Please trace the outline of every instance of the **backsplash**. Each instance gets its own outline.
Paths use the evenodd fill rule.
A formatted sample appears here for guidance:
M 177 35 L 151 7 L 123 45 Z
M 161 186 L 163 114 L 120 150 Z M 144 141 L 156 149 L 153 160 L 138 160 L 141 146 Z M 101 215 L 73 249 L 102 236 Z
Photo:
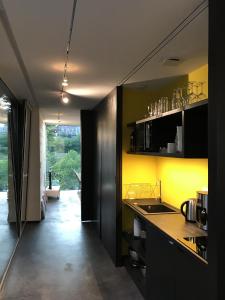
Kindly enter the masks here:
M 164 158 L 156 158 L 157 172 L 156 170 L 157 177 L 161 179 L 161 192 L 162 200 L 178 208 L 180 208 L 181 203 L 190 198 L 196 198 L 196 192 L 200 190 L 207 189 L 208 185 L 208 159 L 186 159 Z

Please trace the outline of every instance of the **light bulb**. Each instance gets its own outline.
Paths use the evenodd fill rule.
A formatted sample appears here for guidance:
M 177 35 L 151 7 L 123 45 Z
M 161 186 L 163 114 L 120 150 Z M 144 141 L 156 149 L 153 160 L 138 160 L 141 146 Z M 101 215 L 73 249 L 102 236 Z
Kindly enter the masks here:
M 68 79 L 66 78 L 64 78 L 62 84 L 62 86 L 68 86 Z
M 66 104 L 69 102 L 69 98 L 64 96 L 62 98 L 62 102 Z

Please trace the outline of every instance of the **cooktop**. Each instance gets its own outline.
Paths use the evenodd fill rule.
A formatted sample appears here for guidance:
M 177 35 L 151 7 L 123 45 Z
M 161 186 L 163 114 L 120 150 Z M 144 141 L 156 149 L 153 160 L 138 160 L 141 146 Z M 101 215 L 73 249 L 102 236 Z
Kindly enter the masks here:
M 186 237 L 179 239 L 181 242 L 189 248 L 206 261 L 207 261 L 207 255 L 208 237 L 206 236 L 200 236 L 196 237 Z

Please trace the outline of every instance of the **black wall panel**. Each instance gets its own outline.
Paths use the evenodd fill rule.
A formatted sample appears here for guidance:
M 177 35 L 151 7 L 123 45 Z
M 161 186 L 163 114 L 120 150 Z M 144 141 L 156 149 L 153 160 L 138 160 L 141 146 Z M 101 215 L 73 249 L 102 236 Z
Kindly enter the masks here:
M 209 257 L 210 285 L 211 299 L 216 300 L 225 300 L 225 212 L 225 203 L 224 199 L 225 191 L 225 83 L 225 44 L 224 40 L 225 22 L 224 12 L 225 6 L 224 1 L 209 0 L 209 5 Z
M 95 140 L 96 144 L 95 167 L 95 201 L 97 209 L 98 225 L 99 234 L 105 247 L 109 253 L 114 263 L 118 265 L 120 260 L 120 243 L 121 219 L 121 176 L 120 172 L 121 168 L 121 121 L 121 87 L 118 87 L 98 105 L 95 110 L 96 116 L 96 123 Z
M 95 150 L 94 143 L 94 112 L 86 110 L 81 110 L 81 150 L 82 154 L 81 161 L 81 220 L 84 221 L 94 220 L 96 219 L 94 206 L 93 195 L 94 182 L 93 178 L 94 154 Z

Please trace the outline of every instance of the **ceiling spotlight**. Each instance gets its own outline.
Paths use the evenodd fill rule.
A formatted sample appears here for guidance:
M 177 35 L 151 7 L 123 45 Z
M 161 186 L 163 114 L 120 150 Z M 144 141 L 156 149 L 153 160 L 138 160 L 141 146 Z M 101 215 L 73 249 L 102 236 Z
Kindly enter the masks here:
M 63 93 L 64 91 L 64 87 L 67 87 L 68 85 L 67 75 L 69 59 L 70 49 L 71 51 L 71 45 L 72 35 L 74 23 L 75 15 L 77 0 L 73 0 L 73 4 L 71 20 L 70 24 L 68 40 L 67 40 L 65 57 L 65 61 L 63 73 L 62 90 L 62 102 L 66 104 L 69 102 L 69 98 L 68 97 L 64 97 Z
M 62 86 L 68 86 L 68 80 L 65 78 L 64 77 L 62 84 Z
M 69 98 L 65 96 L 62 96 L 62 102 L 66 104 L 69 103 Z

